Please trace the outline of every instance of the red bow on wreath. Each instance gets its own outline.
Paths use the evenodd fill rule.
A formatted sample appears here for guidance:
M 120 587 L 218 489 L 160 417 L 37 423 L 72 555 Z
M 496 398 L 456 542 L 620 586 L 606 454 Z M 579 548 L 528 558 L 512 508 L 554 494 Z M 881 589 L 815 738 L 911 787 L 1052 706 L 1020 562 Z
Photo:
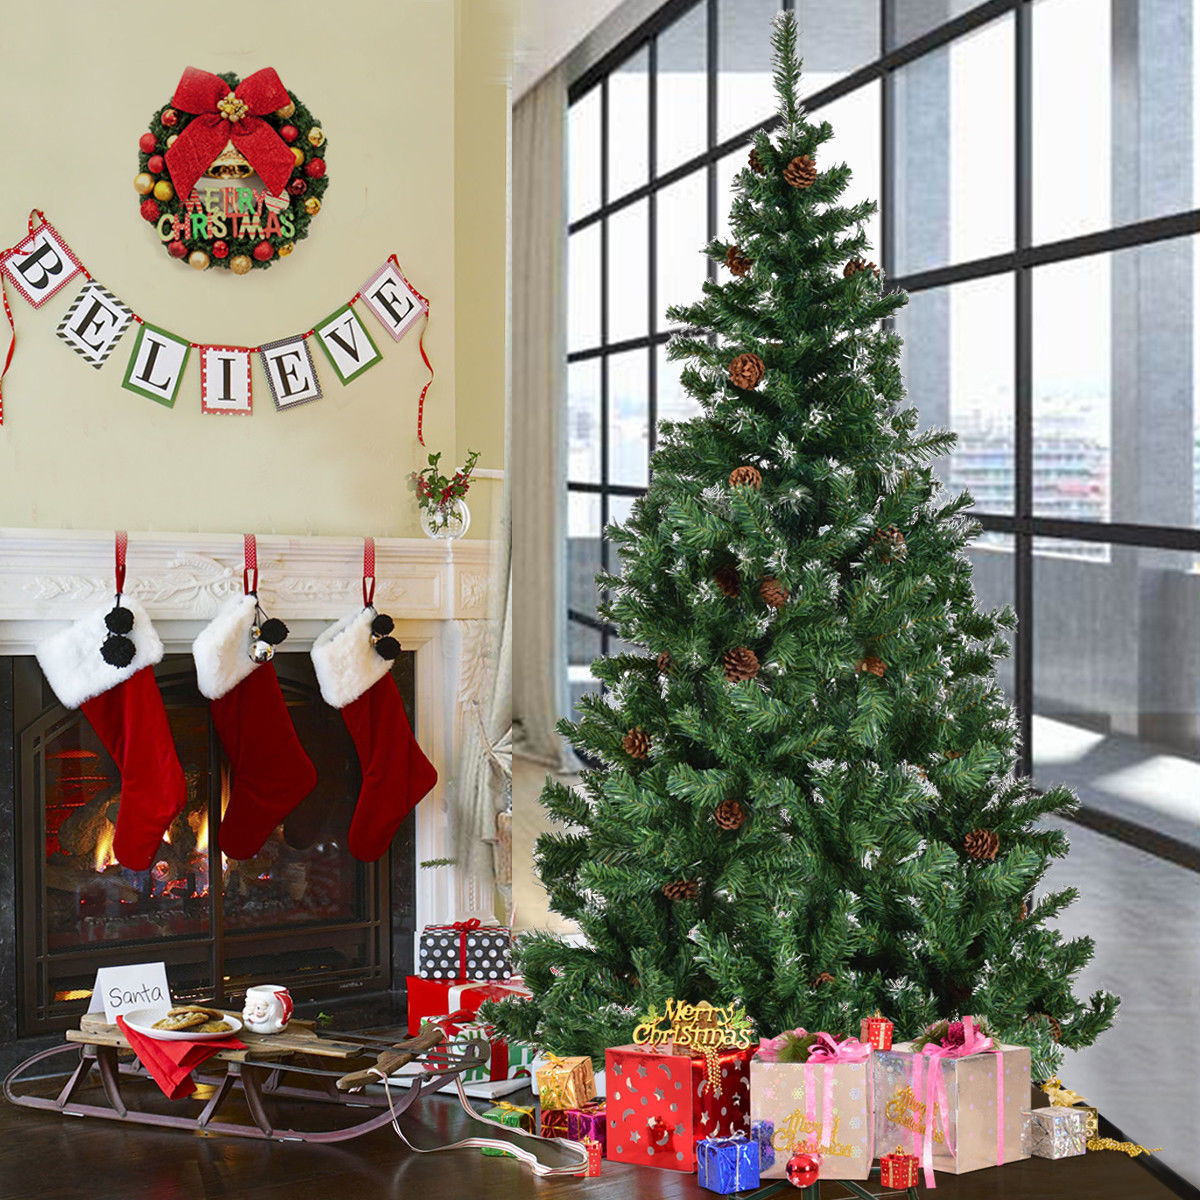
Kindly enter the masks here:
M 171 102 L 177 108 L 194 116 L 166 152 L 166 163 L 177 194 L 185 201 L 200 178 L 230 141 L 259 175 L 272 195 L 284 190 L 295 163 L 294 154 L 272 126 L 261 118 L 290 104 L 290 97 L 273 68 L 264 68 L 247 77 L 233 90 L 219 76 L 190 66 L 185 69 Z

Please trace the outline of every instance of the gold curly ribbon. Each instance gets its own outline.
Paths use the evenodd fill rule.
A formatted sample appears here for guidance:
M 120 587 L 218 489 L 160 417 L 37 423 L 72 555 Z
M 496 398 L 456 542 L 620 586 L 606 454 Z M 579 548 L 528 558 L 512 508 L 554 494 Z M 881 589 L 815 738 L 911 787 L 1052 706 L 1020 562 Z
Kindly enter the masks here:
M 1161 1152 L 1162 1148 L 1148 1148 L 1136 1143 L 1098 1136 L 1098 1119 L 1095 1108 L 1089 1105 L 1085 1097 L 1066 1088 L 1058 1077 L 1052 1077 L 1039 1086 L 1047 1096 L 1053 1106 L 1085 1108 L 1089 1110 L 1087 1150 L 1092 1151 L 1108 1150 L 1121 1152 L 1135 1158 L 1140 1154 L 1148 1154 Z

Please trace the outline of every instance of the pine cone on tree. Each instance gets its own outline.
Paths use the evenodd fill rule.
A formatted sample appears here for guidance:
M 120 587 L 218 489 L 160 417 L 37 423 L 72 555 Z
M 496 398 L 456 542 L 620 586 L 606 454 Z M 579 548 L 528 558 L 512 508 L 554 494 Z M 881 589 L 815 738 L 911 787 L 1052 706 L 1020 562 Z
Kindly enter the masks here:
M 856 662 L 856 672 L 861 673 L 868 672 L 882 679 L 888 666 L 882 659 L 874 655 L 867 655 Z
M 694 899 L 698 897 L 700 889 L 699 883 L 694 880 L 679 880 L 662 886 L 662 894 L 674 902 Z
M 794 188 L 806 189 L 812 186 L 818 176 L 815 161 L 812 157 L 806 154 L 802 154 L 792 159 L 784 169 L 783 174 L 785 181 Z
M 647 759 L 650 747 L 650 739 L 644 730 L 639 727 L 634 727 L 627 732 L 622 742 L 623 749 L 634 759 Z
M 944 757 L 950 760 L 961 758 L 963 755 L 963 751 L 951 750 L 944 751 Z
M 901 560 L 905 557 L 907 548 L 903 533 L 893 524 L 885 528 L 877 528 L 872 538 L 872 542 L 880 552 L 880 561 L 884 563 Z
M 765 365 L 762 359 L 756 354 L 747 352 L 737 356 L 731 362 L 729 366 L 729 377 L 734 386 L 747 390 L 752 390 L 758 386 L 765 374 Z
M 741 581 L 736 569 L 730 566 L 723 566 L 714 573 L 714 581 L 726 597 L 733 598 L 739 597 L 741 592 Z
M 780 609 L 787 603 L 790 593 L 778 580 L 769 576 L 761 581 L 759 590 L 761 598 L 771 608 Z
M 749 273 L 753 265 L 751 260 L 735 245 L 730 245 L 727 250 L 725 261 L 727 267 L 734 276 L 742 277 Z
M 1025 1024 L 1034 1024 L 1040 1020 L 1047 1023 L 1051 1037 L 1055 1043 L 1060 1043 L 1062 1039 L 1062 1027 L 1060 1022 L 1055 1018 L 1045 1013 L 1034 1013 L 1026 1017 Z
M 732 831 L 741 827 L 746 820 L 747 815 L 742 805 L 735 799 L 730 798 L 720 802 L 714 811 L 714 822 L 722 829 Z
M 748 164 L 753 172 L 759 175 L 765 175 L 767 169 L 758 152 L 756 147 L 751 147 L 749 153 Z
M 815 990 L 816 989 L 834 982 L 834 976 L 830 973 L 826 971 L 822 971 L 814 977 L 810 983 L 810 987 Z
M 969 857 L 981 861 L 990 861 L 995 859 L 999 849 L 1000 841 L 999 836 L 995 831 L 983 829 L 974 829 L 965 836 L 963 846 L 964 851 Z
M 663 650 L 657 657 L 656 663 L 658 672 L 663 675 L 667 675 L 673 670 L 673 662 L 669 651 Z
M 872 271 L 877 277 L 879 273 L 878 268 L 874 262 L 865 260 L 860 257 L 854 257 L 845 266 L 843 271 L 844 277 L 848 279 L 860 272 L 865 271 Z
M 722 660 L 725 678 L 732 683 L 737 683 L 756 677 L 761 667 L 754 651 L 747 647 L 735 647 L 725 653 Z
M 762 481 L 762 477 L 760 473 L 755 467 L 748 465 L 742 465 L 732 471 L 729 478 L 730 487 L 745 486 L 760 488 Z

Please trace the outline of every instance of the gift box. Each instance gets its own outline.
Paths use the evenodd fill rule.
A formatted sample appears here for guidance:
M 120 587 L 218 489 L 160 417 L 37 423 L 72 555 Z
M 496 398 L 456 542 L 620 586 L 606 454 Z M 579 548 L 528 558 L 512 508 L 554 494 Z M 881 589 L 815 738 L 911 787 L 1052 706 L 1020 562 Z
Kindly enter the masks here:
M 423 977 L 448 982 L 466 979 L 485 982 L 500 982 L 511 978 L 511 930 L 498 925 L 483 925 L 477 918 L 451 924 L 426 926 L 421 933 L 418 945 L 418 974 Z
M 885 1051 L 892 1049 L 894 1026 L 891 1021 L 877 1013 L 873 1016 L 861 1020 L 860 1040 L 865 1044 L 869 1044 L 875 1050 Z
M 598 1141 L 591 1139 L 585 1139 L 584 1143 L 588 1154 L 588 1165 L 586 1170 L 576 1173 L 580 1176 L 592 1177 L 600 1175 L 601 1171 L 602 1147 Z
M 764 1171 L 775 1164 L 776 1157 L 775 1149 L 773 1143 L 775 1128 L 773 1121 L 764 1119 L 752 1120 L 750 1137 L 760 1145 L 760 1170 Z
M 876 1139 L 882 1145 L 901 1145 L 920 1157 L 927 1187 L 932 1185 L 934 1170 L 960 1174 L 1028 1157 L 1021 1147 L 1022 1112 L 1029 1106 L 1031 1056 L 1028 1047 L 997 1044 L 977 1030 L 970 1018 L 952 1024 L 943 1045 L 931 1042 L 919 1050 L 911 1043 L 900 1043 L 888 1051 L 873 1054 Z
M 546 1054 L 543 1065 L 536 1070 L 536 1085 L 541 1105 L 545 1108 L 564 1110 L 583 1107 L 595 1098 L 596 1092 L 594 1073 L 591 1058 L 586 1056 L 575 1056 L 563 1058 L 552 1054 Z
M 722 1051 L 716 1058 L 716 1088 L 708 1082 L 708 1068 L 704 1055 L 683 1057 L 673 1054 L 669 1047 L 626 1045 L 606 1050 L 607 1155 L 610 1160 L 689 1172 L 696 1170 L 696 1143 L 703 1139 L 749 1133 L 749 1061 L 754 1049 Z
M 602 1155 L 606 1148 L 607 1134 L 606 1106 L 604 1101 L 597 1100 L 580 1107 L 567 1110 L 567 1137 L 571 1140 L 585 1142 L 591 1140 L 600 1143 Z
M 917 1186 L 919 1181 L 919 1160 L 916 1155 L 906 1153 L 899 1146 L 896 1151 L 881 1157 L 881 1184 L 884 1188 L 901 1190 Z
M 554 1109 L 542 1107 L 540 1113 L 539 1134 L 545 1138 L 568 1138 L 568 1110 L 562 1109 Z
M 874 1160 L 875 1135 L 872 1108 L 872 1080 L 869 1048 L 852 1037 L 839 1042 L 827 1034 L 820 1034 L 808 1062 L 781 1062 L 759 1054 L 750 1064 L 751 1097 L 750 1106 L 751 1120 L 773 1123 L 775 1162 L 762 1170 L 764 1178 L 785 1178 L 787 1161 L 796 1151 L 821 1155 L 821 1179 L 868 1179 Z
M 760 1182 L 759 1145 L 742 1134 L 729 1137 L 702 1139 L 695 1144 L 699 1185 L 703 1188 L 726 1195 L 758 1187 Z
M 514 979 L 498 983 L 481 983 L 464 979 L 450 980 L 434 980 L 412 975 L 406 977 L 408 1028 L 409 1035 L 414 1036 L 419 1032 L 422 1022 L 465 1009 L 474 1014 L 486 1001 L 532 997 L 531 993 L 520 980 Z
M 532 1106 L 523 1107 L 503 1102 L 482 1114 L 486 1118 L 510 1127 L 519 1128 L 532 1132 L 534 1125 Z M 510 1152 L 493 1147 L 481 1147 L 481 1153 L 486 1156 L 514 1157 Z
M 1022 1149 L 1028 1155 L 1052 1159 L 1071 1157 L 1086 1154 L 1088 1135 L 1088 1113 L 1082 1108 L 1049 1106 L 1037 1109 L 1027 1109 L 1022 1111 Z

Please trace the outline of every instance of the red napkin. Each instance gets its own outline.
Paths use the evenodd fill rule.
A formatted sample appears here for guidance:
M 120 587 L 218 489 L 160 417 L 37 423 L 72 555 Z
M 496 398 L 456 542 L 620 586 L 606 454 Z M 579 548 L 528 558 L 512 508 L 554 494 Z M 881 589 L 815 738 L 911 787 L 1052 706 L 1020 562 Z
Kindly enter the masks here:
M 193 1093 L 197 1087 L 190 1073 L 220 1051 L 246 1049 L 245 1044 L 235 1036 L 200 1041 L 188 1040 L 175 1040 L 165 1041 L 153 1038 L 129 1028 L 123 1017 L 117 1016 L 117 1024 L 141 1062 L 169 1099 L 185 1098 Z

